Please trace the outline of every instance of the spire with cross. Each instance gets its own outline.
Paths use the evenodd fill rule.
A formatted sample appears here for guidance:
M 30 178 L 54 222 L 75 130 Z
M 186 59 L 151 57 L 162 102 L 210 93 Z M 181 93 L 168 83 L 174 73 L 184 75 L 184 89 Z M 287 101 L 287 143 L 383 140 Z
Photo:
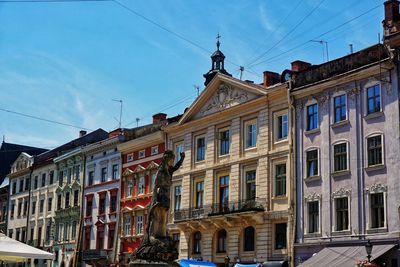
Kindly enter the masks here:
M 216 46 L 217 44 L 217 50 L 219 51 L 220 44 L 220 40 L 221 36 L 218 32 L 216 39 L 217 39 Z

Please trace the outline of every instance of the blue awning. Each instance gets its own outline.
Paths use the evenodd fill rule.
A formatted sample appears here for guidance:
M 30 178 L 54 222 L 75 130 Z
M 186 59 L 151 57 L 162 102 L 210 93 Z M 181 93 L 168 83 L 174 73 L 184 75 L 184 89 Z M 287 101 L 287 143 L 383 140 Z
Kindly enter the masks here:
M 179 262 L 182 267 L 216 267 L 216 265 L 215 264 L 210 262 L 206 262 L 191 260 L 180 260 Z
M 233 267 L 258 267 L 261 265 L 259 264 L 237 264 Z

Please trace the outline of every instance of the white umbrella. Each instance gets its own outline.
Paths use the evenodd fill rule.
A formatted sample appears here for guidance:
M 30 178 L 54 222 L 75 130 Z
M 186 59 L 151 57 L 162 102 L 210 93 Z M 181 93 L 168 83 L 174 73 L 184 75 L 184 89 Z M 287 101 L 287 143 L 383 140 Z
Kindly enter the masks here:
M 45 251 L 38 249 L 10 238 L 5 235 L 0 233 L 0 261 L 11 262 L 19 262 L 24 261 L 28 259 L 39 259 L 52 260 L 54 259 L 54 255 Z

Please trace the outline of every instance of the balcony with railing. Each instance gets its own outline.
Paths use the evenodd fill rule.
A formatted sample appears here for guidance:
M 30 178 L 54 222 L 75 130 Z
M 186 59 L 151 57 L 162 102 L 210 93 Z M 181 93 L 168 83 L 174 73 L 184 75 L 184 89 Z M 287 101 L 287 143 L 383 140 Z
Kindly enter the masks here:
M 221 215 L 238 213 L 249 212 L 261 212 L 265 211 L 266 199 L 257 198 L 255 199 L 235 201 L 228 201 L 223 204 L 219 203 L 214 203 L 210 205 L 206 205 L 201 208 L 194 208 L 184 209 L 177 211 L 173 211 L 174 221 L 176 222 L 197 219 L 202 219 Z

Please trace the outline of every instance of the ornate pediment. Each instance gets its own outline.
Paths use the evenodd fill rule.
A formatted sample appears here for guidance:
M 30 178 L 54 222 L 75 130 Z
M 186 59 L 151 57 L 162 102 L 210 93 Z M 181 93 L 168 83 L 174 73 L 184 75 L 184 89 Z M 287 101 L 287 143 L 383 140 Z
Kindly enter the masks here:
M 147 166 L 147 168 L 145 169 L 149 170 L 153 169 L 157 169 L 159 166 L 159 164 L 158 164 L 153 161 Z
M 376 193 L 387 192 L 387 185 L 383 185 L 379 183 L 380 184 L 374 184 L 370 186 L 365 188 L 365 191 L 369 193 Z
M 139 165 L 133 170 L 133 173 L 138 173 L 142 172 L 146 170 L 143 166 Z
M 126 168 L 122 175 L 124 176 L 122 177 L 130 176 L 134 174 L 134 173 L 131 169 L 127 168 Z
M 345 197 L 347 197 L 351 195 L 351 189 L 340 188 L 339 190 L 333 192 L 332 194 L 332 198 Z
M 212 114 L 232 107 L 243 103 L 256 98 L 258 96 L 248 91 L 231 85 L 226 83 L 221 83 L 216 91 L 207 101 L 201 108 L 199 112 L 193 118 L 198 118 Z
M 306 202 L 315 201 L 319 201 L 321 199 L 321 195 L 316 193 L 317 192 L 312 192 L 314 193 L 311 193 L 305 197 Z

